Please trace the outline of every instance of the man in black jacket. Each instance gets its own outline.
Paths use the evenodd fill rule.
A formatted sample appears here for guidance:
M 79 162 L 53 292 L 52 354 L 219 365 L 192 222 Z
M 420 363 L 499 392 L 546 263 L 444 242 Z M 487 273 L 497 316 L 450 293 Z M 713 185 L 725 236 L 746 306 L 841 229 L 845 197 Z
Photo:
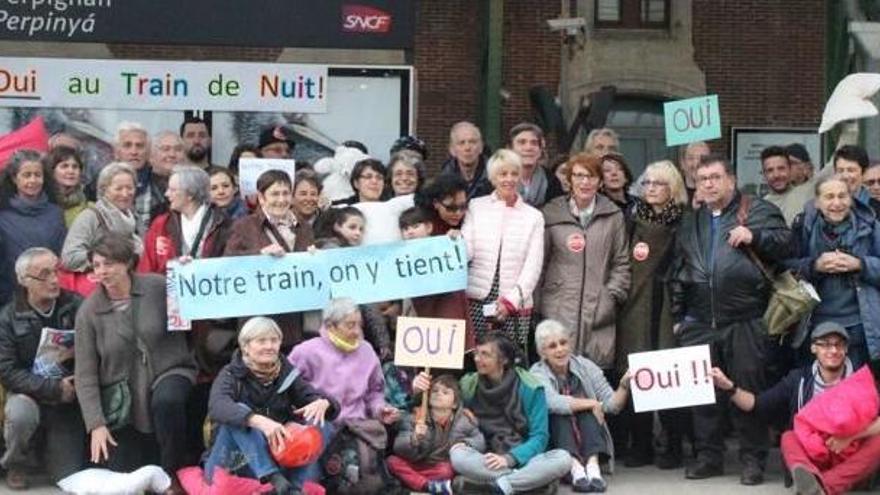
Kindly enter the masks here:
M 847 356 L 848 334 L 844 327 L 834 322 L 828 321 L 817 326 L 812 333 L 811 352 L 817 357 L 812 364 L 803 368 L 793 370 L 774 386 L 757 395 L 742 389 L 717 368 L 713 368 L 712 375 L 716 387 L 730 394 L 730 401 L 742 411 L 752 412 L 770 422 L 780 417 L 788 417 L 790 426 L 795 415 L 815 396 L 838 384 L 853 373 L 853 367 Z M 880 417 L 855 437 L 866 439 L 857 451 L 828 469 L 821 469 L 809 460 L 796 435 L 791 431 L 784 432 L 781 443 L 781 451 L 794 480 L 796 493 L 806 495 L 846 492 L 854 485 L 873 474 L 880 466 Z M 850 443 L 853 439 L 830 439 L 829 447 L 837 453 Z
M 80 296 L 60 290 L 56 269 L 59 260 L 50 250 L 43 248 L 31 248 L 22 253 L 16 261 L 15 268 L 19 289 L 12 301 L 0 311 L 0 381 L 8 394 L 5 408 L 4 435 L 7 449 L 0 463 L 7 469 L 7 483 L 10 489 L 18 490 L 27 489 L 28 481 L 24 471 L 37 429 L 42 426 L 46 432 L 46 466 L 55 481 L 82 469 L 85 457 L 85 430 L 75 395 L 72 362 L 40 361 L 40 366 L 34 366 L 43 329 L 73 330 L 75 316 L 81 302 Z
M 702 160 L 696 170 L 697 193 L 704 206 L 684 216 L 680 227 L 670 281 L 673 314 L 676 322 L 674 329 L 681 345 L 710 344 L 713 363 L 719 363 L 743 388 L 758 393 L 766 387 L 765 371 L 768 339 L 763 317 L 772 288 L 750 256 L 749 249 L 766 263 L 779 261 L 786 256 L 791 234 L 779 209 L 761 199 L 744 197 L 736 188 L 736 179 L 727 160 L 721 156 L 711 155 Z M 694 442 L 698 460 L 685 471 L 688 479 L 702 479 L 723 474 L 722 409 L 717 405 L 694 407 Z M 740 442 L 740 454 L 743 464 L 740 482 L 748 486 L 762 483 L 768 447 L 767 426 L 752 417 L 734 411 L 733 420 Z
M 468 200 L 490 194 L 494 189 L 488 179 L 486 168 L 486 157 L 484 153 L 484 145 L 479 128 L 470 122 L 462 121 L 453 125 L 450 131 L 449 158 L 442 164 L 441 173 L 457 175 L 463 178 L 468 184 L 467 193 Z

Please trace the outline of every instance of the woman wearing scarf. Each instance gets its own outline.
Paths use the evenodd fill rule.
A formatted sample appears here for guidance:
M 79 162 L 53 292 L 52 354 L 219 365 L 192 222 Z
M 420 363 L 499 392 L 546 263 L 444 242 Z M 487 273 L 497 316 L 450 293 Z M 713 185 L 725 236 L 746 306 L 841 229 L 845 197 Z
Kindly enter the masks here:
M 339 404 L 331 397 L 315 389 L 280 353 L 282 332 L 272 319 L 256 316 L 245 323 L 238 335 L 239 350 L 235 352 L 230 363 L 221 370 L 211 389 L 209 415 L 217 427 L 214 442 L 205 464 L 205 477 L 211 481 L 216 467 L 231 469 L 239 468 L 238 459 L 246 458 L 248 474 L 271 483 L 277 494 L 300 493 L 304 481 L 317 479 L 317 463 L 289 470 L 278 466 L 268 450 L 283 443 L 289 434 L 284 428 L 285 424 L 292 421 L 308 423 L 323 427 L 325 421 L 333 420 L 339 412 Z
M 562 185 L 557 177 L 546 170 L 542 164 L 545 160 L 545 143 L 543 131 L 539 126 L 531 123 L 521 123 L 512 127 L 509 133 L 510 149 L 519 155 L 522 163 L 522 171 L 518 188 L 518 192 L 526 203 L 536 208 L 540 208 L 551 200 L 564 194 Z
M 682 177 L 671 161 L 660 161 L 648 165 L 638 185 L 638 194 L 634 197 L 632 206 L 626 213 L 630 244 L 629 261 L 631 269 L 631 285 L 628 298 L 617 321 L 616 371 L 621 376 L 628 368 L 627 356 L 631 353 L 676 347 L 672 328 L 673 324 L 665 280 L 670 263 L 676 230 L 687 202 L 687 194 Z M 620 430 L 622 443 L 631 445 L 623 465 L 629 467 L 637 467 L 653 463 L 653 413 L 634 414 L 630 405 L 622 418 L 625 426 Z M 660 416 L 667 433 L 668 445 L 666 453 L 656 459 L 660 468 L 682 467 L 681 425 L 689 423 L 675 418 L 683 414 L 681 409 L 661 411 Z
M 293 191 L 291 178 L 287 173 L 279 170 L 269 170 L 260 175 L 257 181 L 258 198 L 258 206 L 253 213 L 236 221 L 233 225 L 224 252 L 224 256 L 263 255 L 281 257 L 288 253 L 306 251 L 313 243 L 313 234 L 310 224 L 298 220 L 292 211 Z M 288 352 L 294 346 L 303 340 L 302 330 L 303 326 L 301 313 L 286 313 L 271 316 L 281 329 L 283 336 L 281 352 Z
M 454 470 L 462 475 L 455 479 L 453 493 L 492 492 L 508 495 L 545 488 L 542 493 L 555 493 L 558 486 L 558 480 L 570 470 L 572 463 L 571 457 L 566 451 L 558 449 L 545 452 L 549 441 L 548 408 L 543 387 L 536 377 L 521 367 L 518 348 L 512 341 L 498 333 L 491 333 L 478 341 L 474 356 L 477 372 L 465 375 L 460 381 L 463 405 L 472 411 L 486 440 L 487 446 L 486 452 L 482 453 L 464 444 L 453 445 L 449 453 Z M 422 372 L 413 382 L 413 391 L 425 393 L 430 387 L 430 376 Z
M 45 173 L 39 152 L 32 150 L 19 150 L 12 155 L 0 178 L 0 262 L 0 304 L 5 304 L 10 301 L 15 285 L 14 262 L 22 252 L 32 247 L 45 247 L 57 254 L 61 249 L 66 232 L 62 210 L 54 202 L 54 191 L 52 177 Z
M 70 228 L 78 215 L 93 204 L 87 200 L 82 183 L 82 175 L 84 168 L 84 164 L 80 155 L 75 149 L 64 146 L 60 146 L 53 149 L 44 159 L 46 169 L 52 173 L 56 189 L 56 197 L 58 205 L 63 209 L 66 227 Z
M 855 370 L 872 360 L 880 360 L 880 264 L 880 232 L 869 208 L 851 198 L 844 181 L 835 177 L 819 179 L 815 188 L 816 196 L 815 203 L 808 203 L 803 213 L 795 218 L 793 225 L 793 257 L 784 263 L 799 276 L 813 284 L 822 300 L 813 311 L 810 322 L 812 328 L 826 321 L 833 321 L 845 327 L 849 336 L 848 355 Z M 805 358 L 809 350 L 802 349 Z
M 135 232 L 136 226 L 136 217 L 133 211 L 135 193 L 136 175 L 131 166 L 123 162 L 114 162 L 105 166 L 100 172 L 97 182 L 98 202 L 81 213 L 74 221 L 70 228 L 61 253 L 61 261 L 64 268 L 72 272 L 83 273 L 92 271 L 88 256 L 89 246 L 97 239 L 107 233 L 112 232 L 129 237 L 132 241 L 138 254 L 142 252 L 142 242 Z

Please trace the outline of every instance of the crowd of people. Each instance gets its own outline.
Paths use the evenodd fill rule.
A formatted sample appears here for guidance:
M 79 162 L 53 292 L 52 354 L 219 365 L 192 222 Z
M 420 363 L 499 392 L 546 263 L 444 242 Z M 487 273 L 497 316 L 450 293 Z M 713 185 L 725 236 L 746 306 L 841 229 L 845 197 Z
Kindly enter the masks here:
M 298 163 L 295 177 L 277 169 L 261 173 L 253 196 L 243 197 L 237 186 L 241 157 L 289 158 L 297 143 L 283 126 L 263 129 L 256 144 L 237 146 L 227 167 L 210 164 L 211 133 L 205 121 L 190 117 L 177 130 L 150 135 L 139 123 L 120 123 L 114 145 L 115 160 L 90 171 L 72 138 L 52 140 L 49 153 L 18 149 L 4 166 L 0 183 L 0 379 L 5 392 L 3 465 L 9 489 L 27 489 L 34 459 L 42 459 L 54 481 L 93 465 L 125 472 L 158 463 L 173 479 L 166 493 L 185 493 L 176 473 L 186 466 L 201 466 L 206 484 L 220 471 L 269 483 L 276 494 L 297 493 L 320 484 L 329 493 L 374 493 L 394 487 L 433 493 L 554 493 L 561 481 L 577 492 L 604 492 L 616 457 L 629 467 L 683 468 L 686 479 L 722 476 L 726 433 L 739 440 L 742 485 L 763 484 L 772 428 L 782 432 L 781 451 L 798 493 L 841 493 L 869 480 L 880 466 L 880 418 L 848 438 L 830 437 L 831 462 L 815 463 L 790 431 L 792 417 L 810 401 L 880 359 L 880 169 L 858 146 L 841 146 L 819 171 L 802 144 L 765 148 L 760 157 L 769 192 L 763 199 L 739 192 L 732 164 L 701 141 L 681 147 L 677 162 L 652 162 L 635 178 L 611 128 L 590 131 L 582 151 L 551 158 L 541 127 L 525 122 L 510 129 L 506 146 L 490 154 L 476 125 L 463 121 L 451 126 L 447 159 L 434 177 L 426 171 L 427 145 L 409 135 L 393 143 L 387 167 L 360 142 L 348 141 L 339 150 L 359 155 L 344 196 L 329 197 L 324 179 L 309 163 Z M 192 322 L 188 331 L 169 331 L 165 273 L 168 263 L 227 256 L 271 256 L 432 236 L 462 238 L 468 255 L 467 287 L 462 291 L 368 304 L 337 297 L 323 310 Z M 719 400 L 710 405 L 651 412 L 633 412 L 628 354 L 708 343 Z M 398 315 L 466 320 L 467 370 L 437 376 L 394 365 L 394 332 Z M 773 289 L 764 265 L 812 283 L 822 301 L 784 336 L 769 336 L 764 317 Z M 290 469 L 273 455 L 294 437 L 289 422 L 315 426 L 321 444 L 307 462 Z M 50 370 L 38 355 L 47 329 L 73 333 L 73 349 Z

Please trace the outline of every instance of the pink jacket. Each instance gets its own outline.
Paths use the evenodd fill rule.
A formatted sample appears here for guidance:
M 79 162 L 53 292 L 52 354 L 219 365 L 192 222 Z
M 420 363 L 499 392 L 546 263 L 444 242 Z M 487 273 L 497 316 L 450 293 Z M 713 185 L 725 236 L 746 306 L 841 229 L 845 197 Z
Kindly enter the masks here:
M 467 296 L 472 299 L 482 299 L 488 296 L 500 257 L 499 280 L 500 296 L 508 301 L 518 309 L 530 309 L 533 305 L 532 295 L 541 274 L 544 244 L 544 219 L 540 211 L 527 204 L 519 196 L 513 206 L 509 207 L 496 194 L 492 194 L 471 200 L 462 228 L 462 235 L 466 243 L 469 261 Z

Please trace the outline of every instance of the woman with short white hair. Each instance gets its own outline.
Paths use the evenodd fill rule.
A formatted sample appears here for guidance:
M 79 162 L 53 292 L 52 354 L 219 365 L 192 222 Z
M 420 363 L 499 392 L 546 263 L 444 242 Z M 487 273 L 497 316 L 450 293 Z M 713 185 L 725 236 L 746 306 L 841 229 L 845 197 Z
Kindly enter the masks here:
M 526 203 L 518 192 L 522 164 L 519 155 L 510 150 L 500 149 L 489 159 L 487 169 L 494 191 L 489 195 L 473 199 L 470 203 L 462 228 L 470 263 L 466 293 L 469 299 L 469 311 L 478 337 L 492 330 L 501 330 L 522 348 L 526 350 L 533 304 L 533 293 L 541 273 L 544 244 L 544 219 L 539 211 Z
M 541 360 L 530 367 L 530 371 L 542 383 L 549 411 L 550 447 L 564 449 L 572 456 L 571 478 L 573 492 L 603 492 L 607 486 L 601 475 L 599 465 L 600 457 L 613 458 L 613 442 L 604 418 L 605 414 L 616 414 L 626 405 L 629 389 L 629 373 L 624 375 L 617 390 L 613 390 L 599 367 L 588 359 L 572 352 L 573 332 L 556 320 L 543 320 L 535 329 L 535 344 Z
M 215 468 L 239 469 L 241 459 L 245 459 L 249 474 L 271 483 L 276 493 L 299 493 L 305 480 L 317 480 L 320 475 L 317 462 L 293 469 L 281 468 L 269 452 L 282 446 L 290 434 L 285 428 L 285 424 L 292 421 L 309 423 L 321 426 L 326 434 L 325 421 L 334 420 L 341 408 L 336 400 L 314 388 L 280 353 L 282 331 L 271 318 L 257 317 L 248 320 L 242 327 L 238 335 L 239 350 L 235 351 L 231 362 L 221 370 L 211 388 L 209 414 L 217 427 L 214 442 L 205 465 L 205 476 L 210 481 L 214 475 Z

